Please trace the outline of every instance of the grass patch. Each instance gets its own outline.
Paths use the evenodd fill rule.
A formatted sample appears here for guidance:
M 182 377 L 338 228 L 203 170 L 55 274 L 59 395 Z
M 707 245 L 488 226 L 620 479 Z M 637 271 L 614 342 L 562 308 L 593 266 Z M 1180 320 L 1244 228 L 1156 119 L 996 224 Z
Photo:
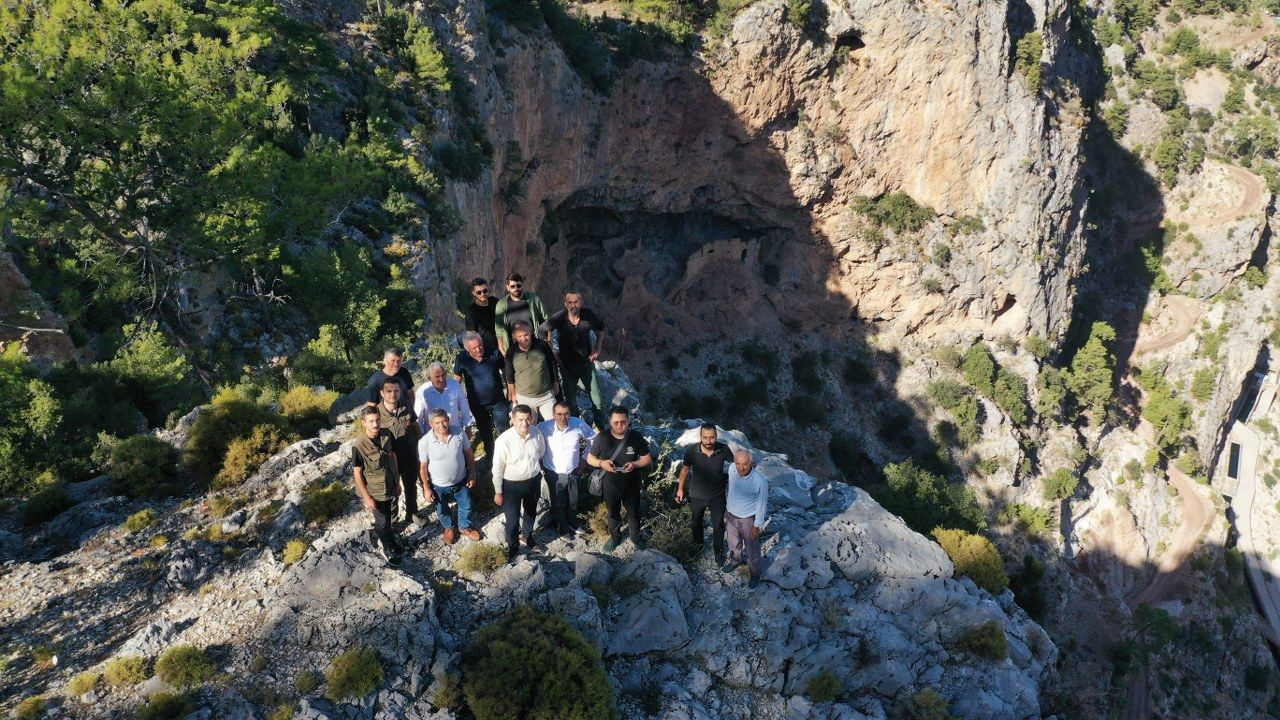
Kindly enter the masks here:
M 203 649 L 191 644 L 184 644 L 172 647 L 165 651 L 156 663 L 155 672 L 159 678 L 172 686 L 185 689 L 199 685 L 212 677 L 216 669 L 214 662 Z
M 294 564 L 304 557 L 308 548 L 308 544 L 304 541 L 300 539 L 294 539 L 287 542 L 282 552 L 282 562 L 287 566 Z
M 123 524 L 124 528 L 131 533 L 145 530 L 155 525 L 158 521 L 158 513 L 153 509 L 148 508 L 139 511 L 129 516 Z
M 999 660 L 1007 657 L 1007 641 L 1005 633 L 1001 626 L 994 620 L 989 620 L 966 630 L 951 644 L 952 649 L 962 651 L 975 656 L 991 660 Z
M 338 517 L 344 514 L 352 497 L 341 482 L 335 482 L 325 486 L 314 486 L 309 489 L 300 509 L 307 522 L 321 524 Z
M 381 662 L 373 648 L 362 646 L 348 650 L 335 658 L 325 676 L 325 696 L 333 702 L 341 702 L 363 698 L 376 690 L 383 684 L 384 672 Z
M 460 550 L 458 559 L 454 565 L 454 570 L 463 575 L 482 575 L 487 576 L 506 563 L 506 551 L 500 546 L 491 542 L 479 542 L 466 545 Z
M 104 680 L 110 685 L 117 687 L 129 687 L 142 682 L 151 676 L 146 658 L 134 656 L 113 658 L 107 663 L 103 675 Z

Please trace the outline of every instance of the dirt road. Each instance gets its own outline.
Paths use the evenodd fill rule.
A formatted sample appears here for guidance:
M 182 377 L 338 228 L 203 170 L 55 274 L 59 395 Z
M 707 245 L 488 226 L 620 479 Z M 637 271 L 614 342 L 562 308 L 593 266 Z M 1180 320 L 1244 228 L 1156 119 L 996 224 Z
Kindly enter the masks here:
M 1196 301 L 1188 297 L 1176 295 L 1167 295 L 1162 302 L 1174 316 L 1174 326 L 1158 335 L 1144 338 L 1140 332 L 1130 358 L 1130 365 L 1134 365 L 1134 361 L 1139 355 L 1165 349 L 1179 343 L 1191 334 L 1199 317 L 1200 311 Z

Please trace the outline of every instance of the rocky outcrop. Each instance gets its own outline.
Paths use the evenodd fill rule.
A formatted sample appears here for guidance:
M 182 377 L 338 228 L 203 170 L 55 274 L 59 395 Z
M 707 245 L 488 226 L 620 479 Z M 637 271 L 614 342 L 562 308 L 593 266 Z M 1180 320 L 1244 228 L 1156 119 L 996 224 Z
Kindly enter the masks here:
M 204 507 L 164 506 L 159 526 L 134 534 L 115 526 L 137 506 L 117 499 L 96 501 L 113 518 L 52 564 L 17 560 L 0 581 L 7 602 L 0 615 L 17 642 L 75 637 L 56 669 L 22 676 L 52 692 L 75 673 L 116 655 L 156 656 L 174 644 L 191 643 L 210 648 L 229 681 L 195 693 L 196 702 L 219 712 L 258 712 L 264 697 L 294 696 L 293 679 L 305 670 L 323 670 L 334 655 L 357 644 L 376 648 L 387 677 L 376 693 L 353 705 L 337 706 L 310 694 L 299 700 L 302 717 L 446 717 L 432 704 L 440 677 L 456 670 L 459 654 L 471 634 L 520 602 L 561 613 L 601 650 L 616 688 L 659 687 L 660 718 L 884 717 L 886 706 L 925 687 L 936 689 L 963 718 L 1038 718 L 1040 685 L 1052 675 L 1057 652 L 1045 633 L 1015 605 L 1009 591 L 995 598 L 966 579 L 955 579 L 947 554 L 853 486 L 818 483 L 777 455 L 753 449 L 740 433 L 724 433 L 735 445 L 752 451 L 771 479 L 770 518 L 764 529 L 767 572 L 754 592 L 740 574 L 724 575 L 706 556 L 685 566 L 657 550 L 602 555 L 597 539 L 551 539 L 545 556 L 528 556 L 487 576 L 461 577 L 449 571 L 465 544 L 443 546 L 436 525 L 413 533 L 411 556 L 402 568 L 392 569 L 369 547 L 367 517 L 356 508 L 320 530 L 306 530 L 297 510 L 308 488 L 349 477 L 348 453 L 333 433 L 289 447 L 239 489 L 251 502 L 217 524 L 230 534 L 175 539 L 203 521 Z M 953 649 L 961 633 L 989 620 L 1003 629 L 1009 648 L 1008 659 L 990 662 Z M 137 702 L 138 690 L 97 689 L 88 705 L 67 699 L 64 715 L 86 717 L 119 711 Z M 813 703 L 803 696 L 809 678 L 822 671 L 834 672 L 846 690 L 845 703 Z M 697 427 L 646 428 L 656 446 L 691 442 Z M 65 615 L 53 611 L 63 597 L 92 597 L 96 612 Z M 303 559 L 287 567 L 279 558 L 286 539 L 308 537 Z M 174 538 L 164 550 L 153 547 L 157 533 Z M 61 583 L 31 582 L 52 573 L 64 579 Z M 98 616 L 128 619 L 104 626 Z M 161 689 L 164 684 L 152 679 L 143 690 Z M 124 573 L 141 562 L 146 572 Z
M 27 279 L 14 263 L 12 256 L 5 252 L 0 252 L 0 350 L 15 342 L 39 370 L 46 371 L 56 364 L 76 359 L 78 353 L 69 335 L 65 321 L 50 309 L 42 298 L 33 291 Z

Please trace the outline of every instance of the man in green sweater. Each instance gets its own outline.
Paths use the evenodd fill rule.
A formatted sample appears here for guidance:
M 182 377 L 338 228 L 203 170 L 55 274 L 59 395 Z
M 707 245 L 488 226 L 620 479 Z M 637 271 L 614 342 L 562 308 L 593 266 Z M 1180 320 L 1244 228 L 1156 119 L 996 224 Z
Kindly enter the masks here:
M 517 321 L 527 322 L 531 328 L 539 328 L 548 318 L 548 314 L 543 303 L 537 295 L 524 289 L 524 277 L 518 273 L 512 273 L 507 277 L 506 288 L 508 294 L 498 301 L 495 311 L 495 319 L 494 328 L 500 350 L 505 356 L 512 341 L 512 328 Z M 544 339 L 549 340 L 549 331 Z

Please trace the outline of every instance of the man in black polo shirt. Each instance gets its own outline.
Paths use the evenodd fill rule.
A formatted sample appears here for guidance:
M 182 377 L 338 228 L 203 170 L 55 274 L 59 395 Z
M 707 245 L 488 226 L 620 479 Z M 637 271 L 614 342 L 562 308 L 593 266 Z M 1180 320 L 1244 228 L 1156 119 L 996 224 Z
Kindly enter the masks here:
M 628 518 L 629 534 L 637 550 L 643 550 L 646 545 L 640 534 L 640 500 L 642 471 L 651 465 L 653 460 L 647 441 L 641 433 L 629 429 L 628 410 L 615 405 L 609 412 L 609 431 L 596 434 L 587 457 L 588 464 L 594 468 L 602 468 L 606 471 L 603 482 L 603 498 L 606 504 L 610 539 L 603 547 L 605 552 L 612 552 L 621 543 L 620 522 L 620 509 L 625 506 Z
M 384 351 L 382 367 L 371 376 L 367 384 L 369 396 L 366 405 L 376 405 L 381 402 L 381 392 L 384 381 L 390 378 L 394 379 L 401 385 L 400 404 L 411 404 L 413 385 L 413 380 L 408 370 L 402 367 L 403 359 L 403 351 L 397 347 L 390 347 Z
M 733 454 L 725 443 L 719 442 L 716 426 L 712 423 L 704 423 L 699 430 L 699 444 L 689 446 L 685 451 L 679 476 L 676 502 L 682 502 L 688 497 L 692 511 L 691 520 L 692 542 L 700 553 L 704 545 L 703 515 L 710 509 L 713 523 L 713 547 L 717 565 L 724 564 L 726 495 L 728 479 L 726 463 L 733 463 Z
M 491 297 L 488 281 L 483 278 L 474 278 L 471 290 L 473 301 L 464 312 L 464 323 L 466 330 L 478 333 L 481 337 L 486 353 L 498 348 L 497 337 L 495 333 L 495 312 L 498 301 Z
M 565 294 L 565 309 L 554 314 L 538 328 L 538 335 L 548 336 L 552 331 L 556 333 L 564 399 L 576 417 L 579 413 L 576 396 L 579 382 L 588 393 L 592 408 L 589 421 L 600 430 L 604 430 L 604 420 L 601 416 L 603 409 L 599 383 L 595 372 L 594 363 L 600 354 L 605 335 L 605 324 L 591 309 L 582 307 L 581 294 L 571 291 Z M 597 335 L 594 345 L 591 340 L 591 331 Z
M 505 360 L 496 349 L 485 348 L 481 334 L 469 330 L 462 337 L 463 351 L 457 355 L 453 368 L 454 378 L 464 386 L 469 407 L 475 420 L 476 437 L 485 444 L 487 455 L 491 458 L 496 436 L 506 431 L 509 426 L 509 415 L 511 407 L 506 393 Z

